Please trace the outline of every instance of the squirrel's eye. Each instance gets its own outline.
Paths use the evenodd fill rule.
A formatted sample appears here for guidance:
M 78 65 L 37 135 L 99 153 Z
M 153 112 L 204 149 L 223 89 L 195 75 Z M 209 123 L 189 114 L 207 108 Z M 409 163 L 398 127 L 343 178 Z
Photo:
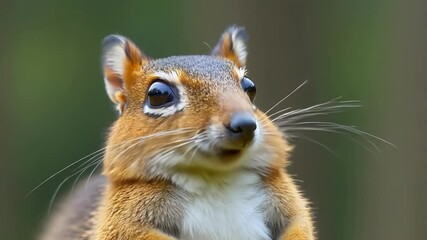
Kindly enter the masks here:
M 177 97 L 177 89 L 164 82 L 160 81 L 155 81 L 149 88 L 147 95 L 147 103 L 150 107 L 154 108 L 165 107 L 169 106 L 177 102 L 178 98 Z
M 241 81 L 241 85 L 243 89 L 247 94 L 252 102 L 254 101 L 256 94 L 256 89 L 255 85 L 249 78 L 245 77 L 243 77 L 243 79 Z

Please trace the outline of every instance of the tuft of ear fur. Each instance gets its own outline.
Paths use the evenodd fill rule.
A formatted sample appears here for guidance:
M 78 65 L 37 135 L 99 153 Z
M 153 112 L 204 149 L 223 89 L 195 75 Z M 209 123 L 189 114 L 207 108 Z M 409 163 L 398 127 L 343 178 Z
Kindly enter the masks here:
M 235 63 L 239 67 L 243 67 L 246 65 L 247 53 L 247 49 L 246 44 L 248 37 L 246 32 L 243 27 L 235 26 L 231 26 L 223 33 L 219 41 L 213 50 L 212 55 L 223 57 Z
M 143 65 L 148 61 L 146 57 L 132 41 L 120 35 L 110 35 L 105 37 L 102 43 L 102 59 L 104 79 L 107 93 L 111 100 L 118 105 L 119 110 L 121 111 L 126 101 L 124 93 L 125 88 L 134 84 L 135 80 L 134 73 L 141 70 Z

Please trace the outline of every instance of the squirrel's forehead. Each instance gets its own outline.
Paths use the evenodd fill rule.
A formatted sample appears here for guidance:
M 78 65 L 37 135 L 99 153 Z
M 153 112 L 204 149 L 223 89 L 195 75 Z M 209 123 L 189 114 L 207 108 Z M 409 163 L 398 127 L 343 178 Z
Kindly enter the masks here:
M 153 72 L 159 71 L 163 72 L 184 71 L 189 77 L 204 80 L 223 80 L 228 79 L 233 76 L 233 72 L 236 67 L 231 63 L 221 58 L 212 56 L 173 56 L 171 57 L 154 60 L 149 62 L 146 67 L 148 71 Z

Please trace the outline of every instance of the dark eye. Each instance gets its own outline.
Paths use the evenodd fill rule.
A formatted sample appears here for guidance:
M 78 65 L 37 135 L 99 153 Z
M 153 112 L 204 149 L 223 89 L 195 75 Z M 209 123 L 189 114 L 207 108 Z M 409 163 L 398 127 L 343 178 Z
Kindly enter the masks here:
M 157 81 L 153 83 L 150 85 L 147 95 L 147 103 L 150 107 L 155 108 L 166 107 L 172 105 L 178 101 L 178 92 L 176 88 L 162 81 Z
M 255 85 L 249 78 L 245 77 L 243 77 L 243 79 L 241 81 L 241 85 L 243 89 L 247 94 L 252 102 L 254 101 L 256 94 L 256 89 Z

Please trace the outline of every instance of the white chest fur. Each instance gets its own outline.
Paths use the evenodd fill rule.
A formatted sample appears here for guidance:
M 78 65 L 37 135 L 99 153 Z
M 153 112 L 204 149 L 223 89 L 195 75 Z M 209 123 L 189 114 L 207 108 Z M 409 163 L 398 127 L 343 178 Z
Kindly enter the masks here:
M 182 224 L 180 240 L 270 240 L 269 232 L 265 224 L 265 215 L 262 206 L 266 199 L 266 194 L 264 190 L 260 188 L 260 178 L 256 174 L 246 172 L 239 175 L 223 184 L 209 184 L 197 193 L 191 195 L 190 199 L 185 205 L 184 216 Z

